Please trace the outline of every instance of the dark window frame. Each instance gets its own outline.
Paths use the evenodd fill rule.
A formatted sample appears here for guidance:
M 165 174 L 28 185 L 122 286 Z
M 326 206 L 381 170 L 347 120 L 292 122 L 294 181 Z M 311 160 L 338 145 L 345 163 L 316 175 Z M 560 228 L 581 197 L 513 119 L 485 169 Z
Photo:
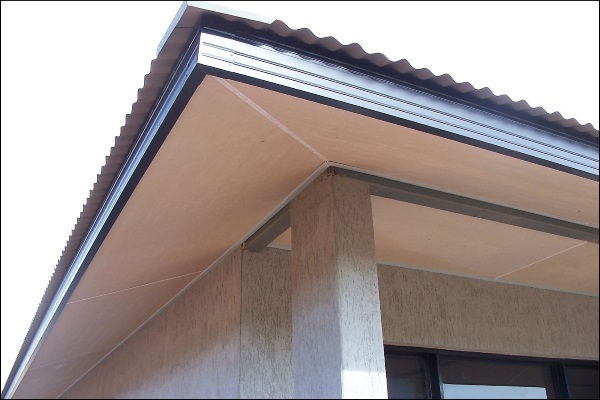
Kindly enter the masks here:
M 392 355 L 406 355 L 422 357 L 425 368 L 425 387 L 430 399 L 443 399 L 442 379 L 440 371 L 439 357 L 449 357 L 469 361 L 484 361 L 488 363 L 518 363 L 548 367 L 550 371 L 556 398 L 571 398 L 567 378 L 567 368 L 582 368 L 599 369 L 599 361 L 534 357 L 474 352 L 470 352 L 412 347 L 385 345 L 384 350 L 385 356 Z

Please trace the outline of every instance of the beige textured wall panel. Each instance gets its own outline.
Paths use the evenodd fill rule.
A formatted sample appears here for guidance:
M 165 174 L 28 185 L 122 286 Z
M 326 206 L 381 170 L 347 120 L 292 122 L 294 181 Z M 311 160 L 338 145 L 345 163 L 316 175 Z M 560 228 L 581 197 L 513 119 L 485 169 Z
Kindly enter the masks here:
M 239 398 L 239 349 L 241 278 L 241 251 L 236 251 L 197 283 L 153 320 L 106 359 L 65 394 L 65 398 Z
M 259 253 L 243 251 L 242 275 L 241 353 L 240 386 L 240 398 L 291 398 L 293 394 L 292 355 L 292 325 L 291 258 L 290 251 L 266 249 Z
M 368 184 L 335 176 L 331 177 L 321 176 L 293 201 L 291 207 L 292 242 L 293 342 L 294 398 L 332 397 L 337 398 L 374 398 L 387 397 L 376 264 L 374 250 L 371 206 Z
M 578 295 L 514 285 L 497 283 L 409 269 L 380 265 L 378 269 L 384 340 L 386 344 L 503 354 L 580 359 L 598 359 L 599 345 L 599 302 L 597 297 Z

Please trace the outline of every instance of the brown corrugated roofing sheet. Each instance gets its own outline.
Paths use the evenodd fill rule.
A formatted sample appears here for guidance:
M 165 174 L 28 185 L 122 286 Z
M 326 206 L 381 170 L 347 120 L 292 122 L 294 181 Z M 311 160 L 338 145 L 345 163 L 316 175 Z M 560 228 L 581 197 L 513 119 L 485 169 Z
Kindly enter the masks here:
M 142 128 L 151 110 L 184 48 L 197 28 L 203 24 L 204 18 L 210 18 L 210 23 L 233 32 L 239 31 L 305 51 L 413 85 L 482 107 L 492 109 L 598 145 L 599 131 L 590 124 L 580 124 L 576 119 L 566 119 L 558 112 L 549 113 L 541 107 L 532 108 L 525 100 L 513 101 L 508 95 L 495 95 L 488 87 L 477 89 L 467 82 L 457 82 L 448 74 L 436 75 L 426 68 L 415 70 L 407 60 L 392 61 L 380 53 L 369 54 L 357 43 L 345 45 L 333 37 L 317 37 L 307 28 L 292 30 L 284 22 L 277 20 L 270 23 L 250 20 L 192 6 L 184 5 L 160 46 L 158 56 L 151 62 L 150 71 L 145 77 L 144 85 L 138 92 L 137 100 L 133 105 L 119 134 L 94 185 L 57 264 L 3 391 L 3 396 L 27 350 L 55 294 L 118 173 Z
M 311 47 L 313 51 L 317 49 L 327 51 L 329 59 L 336 55 L 341 60 L 355 64 L 370 71 L 421 86 L 425 85 L 427 89 L 486 108 L 491 108 L 497 111 L 507 113 L 514 117 L 524 119 L 531 123 L 543 125 L 548 128 L 569 133 L 582 139 L 598 143 L 599 132 L 591 123 L 581 124 L 575 118 L 566 119 L 558 112 L 549 113 L 542 107 L 531 107 L 525 100 L 515 101 L 506 95 L 495 95 L 489 87 L 477 89 L 468 82 L 456 82 L 449 74 L 435 75 L 428 68 L 417 69 L 413 68 L 409 61 L 404 59 L 396 61 L 389 60 L 386 56 L 380 53 L 367 53 L 360 45 L 355 43 L 346 46 L 333 37 L 322 38 L 315 36 L 311 30 L 306 28 L 294 30 L 290 28 L 282 21 L 276 21 L 269 25 L 267 29 L 279 37 L 298 42 Z

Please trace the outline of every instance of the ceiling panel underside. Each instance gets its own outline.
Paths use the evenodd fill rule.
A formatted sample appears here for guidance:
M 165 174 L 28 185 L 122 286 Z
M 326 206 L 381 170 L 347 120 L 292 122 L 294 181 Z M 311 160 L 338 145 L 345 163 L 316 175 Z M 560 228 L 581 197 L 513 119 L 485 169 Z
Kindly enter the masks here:
M 51 397 L 59 395 L 132 332 L 201 274 L 229 249 L 251 233 L 327 160 L 379 175 L 598 227 L 598 182 L 590 180 L 361 115 L 241 83 L 207 76 L 197 89 L 102 244 L 15 393 L 15 397 Z M 373 198 L 377 258 L 391 263 L 586 293 L 598 293 L 598 245 L 381 198 Z M 274 244 L 289 246 L 285 233 Z
M 274 95 L 272 91 L 237 82 L 231 82 L 237 89 L 252 100 L 260 109 L 277 119 L 280 123 L 317 150 L 327 159 L 402 181 L 439 189 L 467 196 L 597 227 L 599 222 L 598 203 L 599 199 L 598 182 L 555 170 L 511 157 L 365 116 L 288 95 Z
M 598 245 L 559 236 L 403 202 L 372 196 L 376 257 L 379 263 L 499 281 L 585 294 L 597 295 L 599 288 L 598 261 Z M 289 229 L 271 243 L 273 247 L 291 249 L 291 235 Z

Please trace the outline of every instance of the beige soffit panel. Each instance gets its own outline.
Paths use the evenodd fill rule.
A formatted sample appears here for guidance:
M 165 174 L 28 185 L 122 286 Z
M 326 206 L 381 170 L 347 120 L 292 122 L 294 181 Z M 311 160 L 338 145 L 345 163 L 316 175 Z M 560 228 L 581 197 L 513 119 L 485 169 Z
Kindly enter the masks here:
M 581 245 L 546 259 L 544 259 L 502 277 L 503 280 L 530 283 L 551 287 L 559 287 L 575 291 L 592 293 L 598 295 L 599 291 L 599 245 L 592 243 L 583 243 Z
M 597 182 L 500 154 L 383 121 L 306 100 L 237 82 L 230 82 L 238 89 L 294 132 L 329 160 L 395 179 L 438 189 L 593 226 L 599 226 L 599 186 Z
M 19 386 L 15 394 L 15 398 L 56 398 L 79 377 L 112 349 L 102 349 L 102 350 L 90 353 L 64 361 L 49 364 L 29 370 L 27 374 L 27 384 Z
M 34 360 L 31 368 L 26 374 L 16 393 L 16 397 L 25 397 L 34 396 L 49 397 L 46 386 L 51 387 L 57 382 L 65 382 L 58 395 L 94 365 L 105 355 L 148 319 L 163 305 L 192 281 L 198 275 L 189 275 L 85 300 L 70 302 L 66 305 Z M 34 387 L 39 388 L 37 393 L 32 393 Z M 21 387 L 28 392 L 21 395 Z
M 301 183 L 322 164 L 322 160 L 286 132 L 273 120 L 258 112 L 233 92 L 219 79 L 207 76 L 198 88 L 130 198 L 87 270 L 71 299 L 77 300 L 185 274 L 203 271 L 253 228 L 275 208 Z
M 237 144 L 225 148 L 205 148 L 185 147 L 202 141 L 198 137 L 170 144 L 171 153 L 160 153 L 156 156 L 170 166 L 163 175 L 164 165 L 157 167 L 158 171 L 148 172 L 140 184 L 144 191 L 142 195 L 134 195 L 113 228 L 118 230 L 110 233 L 72 298 L 80 300 L 175 276 L 186 271 L 200 271 L 208 265 L 206 261 L 223 252 L 222 244 L 254 226 L 251 221 L 260 221 L 277 202 L 277 189 L 289 186 L 300 176 L 307 177 L 306 171 L 312 171 L 321 160 L 301 146 L 291 149 L 295 139 L 283 140 L 273 131 L 268 129 L 253 136 L 247 132 L 235 132 L 247 150 L 262 161 L 234 167 L 230 165 L 234 159 L 244 162 L 246 158 L 235 158 L 240 151 Z M 142 122 L 154 99 L 202 12 L 198 10 L 189 12 L 177 22 L 146 81 L 146 85 L 132 111 L 132 116 L 124 128 L 134 131 L 124 132 L 118 140 L 125 138 L 123 143 L 117 143 L 115 157 L 103 172 L 88 205 L 88 210 L 83 219 L 83 229 L 80 223 L 76 239 L 86 230 L 85 225 L 114 174 L 131 140 Z M 466 84 L 456 84 L 446 75 L 434 78 L 429 71 L 411 69 L 405 61 L 391 64 L 379 55 L 367 55 L 356 45 L 342 46 L 333 38 L 317 39 L 306 29 L 292 31 L 277 20 L 269 30 L 287 36 L 360 60 L 367 60 L 375 65 L 388 66 L 399 72 L 407 73 L 444 87 L 449 85 L 464 93 Z M 213 196 L 221 205 L 208 204 L 200 211 L 227 219 L 229 226 L 216 226 L 213 220 L 199 218 L 195 206 L 202 205 L 208 193 L 216 190 L 202 178 L 214 174 L 214 180 L 221 179 L 239 186 L 241 194 L 254 195 L 263 189 L 273 197 L 230 200 L 234 195 L 229 193 Z M 213 105 L 211 97 L 198 114 L 190 117 L 191 122 L 180 129 L 205 129 L 203 122 L 210 120 L 206 125 L 227 130 L 227 121 L 214 121 L 223 109 Z M 234 112 L 233 119 L 243 126 L 245 112 L 240 118 L 235 107 L 221 97 L 215 102 Z M 180 153 L 176 146 L 183 146 L 182 156 L 195 155 L 204 161 L 188 160 L 179 164 L 172 160 Z M 198 195 L 203 201 L 191 202 L 188 209 L 180 210 L 179 200 L 196 199 Z M 475 97 L 483 99 L 491 96 L 488 89 L 475 91 Z M 212 144 L 221 143 L 217 131 L 216 138 L 199 135 Z M 265 23 L 250 22 L 249 26 L 265 30 Z M 66 255 L 77 246 L 77 240 L 71 240 Z M 257 138 L 265 139 L 262 143 L 274 141 L 276 146 L 269 144 L 260 145 L 255 142 Z M 366 159 L 356 164 L 368 166 L 373 160 Z M 540 109 L 526 110 L 531 115 L 540 114 Z M 507 98 L 497 97 L 497 104 L 505 103 Z M 194 167 L 212 166 L 197 172 Z M 143 222 L 138 225 L 127 225 L 139 219 Z M 70 258 L 65 256 L 58 264 L 64 264 Z M 250 121 L 248 127 L 263 126 Z M 178 240 L 185 237 L 190 240 L 181 244 Z M 271 123 L 276 119 L 266 111 Z M 522 103 L 515 103 L 515 108 L 523 108 Z M 278 146 L 282 148 L 281 153 L 273 152 Z M 139 204 L 130 205 L 136 196 Z M 237 21 L 237 17 L 225 17 L 231 21 Z M 168 178 L 167 173 L 181 173 Z M 283 172 L 279 173 L 279 165 L 284 165 Z M 131 253 L 137 253 L 140 257 L 131 257 Z M 218 167 L 227 167 L 224 173 Z M 591 218 L 597 225 L 597 210 L 595 219 Z M 466 91 L 470 92 L 472 88 L 466 86 Z M 182 193 L 188 197 L 178 198 Z M 287 128 L 286 134 L 294 131 Z M 597 130 L 592 132 L 597 139 Z M 274 165 L 277 172 L 272 174 Z M 203 230 L 196 227 L 202 224 Z
M 496 278 L 517 269 L 579 245 L 580 241 L 523 228 L 389 199 L 372 196 L 375 232 L 376 252 L 378 259 L 407 265 L 474 275 L 491 278 Z
M 379 262 L 488 279 L 494 279 L 589 294 L 598 294 L 598 279 L 591 279 L 598 276 L 598 245 L 518 227 L 379 197 L 371 195 L 373 211 L 376 257 Z M 291 238 L 289 229 L 273 242 L 270 246 L 289 249 L 291 245 Z

